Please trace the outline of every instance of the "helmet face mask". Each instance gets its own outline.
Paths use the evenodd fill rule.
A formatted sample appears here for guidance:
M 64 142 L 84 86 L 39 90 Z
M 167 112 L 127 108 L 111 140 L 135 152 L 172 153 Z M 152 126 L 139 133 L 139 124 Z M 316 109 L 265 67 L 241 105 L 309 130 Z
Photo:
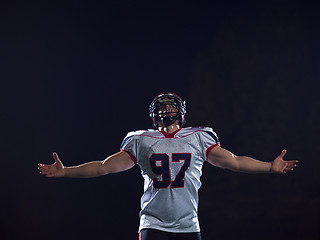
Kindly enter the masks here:
M 165 103 L 160 103 L 158 109 L 158 113 L 160 117 L 171 116 L 173 116 L 180 112 L 179 111 L 177 105 L 175 103 L 167 102 L 163 102 Z
M 179 125 L 182 126 L 185 122 L 186 109 L 185 102 L 177 95 L 173 93 L 162 93 L 157 96 L 152 102 L 149 107 L 149 115 L 150 117 L 153 121 L 153 126 L 157 128 L 160 122 L 162 126 L 169 126 L 176 122 L 177 120 L 179 121 Z

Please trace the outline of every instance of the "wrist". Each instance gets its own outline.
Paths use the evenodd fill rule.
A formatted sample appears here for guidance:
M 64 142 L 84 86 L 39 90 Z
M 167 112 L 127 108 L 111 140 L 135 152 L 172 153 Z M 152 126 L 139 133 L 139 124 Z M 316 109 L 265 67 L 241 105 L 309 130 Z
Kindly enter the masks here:
M 70 175 L 70 167 L 63 167 L 61 177 L 69 177 Z
M 273 173 L 273 162 L 274 161 L 270 162 L 270 167 L 269 172 L 272 173 Z

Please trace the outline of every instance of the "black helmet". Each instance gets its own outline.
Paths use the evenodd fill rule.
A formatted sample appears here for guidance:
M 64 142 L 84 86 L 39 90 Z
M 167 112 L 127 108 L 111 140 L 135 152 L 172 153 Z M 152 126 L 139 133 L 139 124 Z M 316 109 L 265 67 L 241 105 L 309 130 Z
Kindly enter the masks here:
M 185 101 L 182 100 L 177 94 L 169 92 L 165 92 L 167 93 L 162 93 L 155 97 L 155 98 L 151 103 L 149 106 L 149 115 L 153 122 L 153 126 L 157 128 L 158 127 L 158 123 L 161 122 L 166 126 L 170 126 L 172 124 L 177 120 L 179 121 L 179 125 L 181 126 L 185 123 L 186 107 Z M 175 107 L 178 111 L 176 115 L 174 116 L 165 116 L 163 117 L 159 116 L 159 111 L 162 104 L 169 105 L 174 105 Z

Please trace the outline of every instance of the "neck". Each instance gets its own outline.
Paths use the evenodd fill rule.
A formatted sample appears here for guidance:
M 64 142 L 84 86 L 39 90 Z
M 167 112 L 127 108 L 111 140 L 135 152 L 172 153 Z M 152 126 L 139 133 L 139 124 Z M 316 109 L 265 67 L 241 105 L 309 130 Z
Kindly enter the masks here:
M 161 123 L 158 127 L 158 130 L 161 131 L 168 133 L 169 133 L 169 134 L 174 132 L 180 129 L 180 126 L 178 121 L 176 121 L 176 122 L 169 126 L 161 126 Z

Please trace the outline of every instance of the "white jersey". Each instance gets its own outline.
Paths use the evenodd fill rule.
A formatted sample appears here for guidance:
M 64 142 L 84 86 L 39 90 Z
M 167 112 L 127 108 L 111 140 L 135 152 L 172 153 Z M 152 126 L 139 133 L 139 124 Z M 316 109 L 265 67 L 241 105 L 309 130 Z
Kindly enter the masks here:
M 182 128 L 171 134 L 156 130 L 145 130 L 130 132 L 123 141 L 120 150 L 128 152 L 133 160 L 140 166 L 142 175 L 144 179 L 144 193 L 141 199 L 140 224 L 139 231 L 145 228 L 151 228 L 171 232 L 200 232 L 200 228 L 198 218 L 198 190 L 201 185 L 200 178 L 202 174 L 202 167 L 210 150 L 219 144 L 219 140 L 211 128 L 200 127 L 196 128 L 188 127 L 190 128 Z

